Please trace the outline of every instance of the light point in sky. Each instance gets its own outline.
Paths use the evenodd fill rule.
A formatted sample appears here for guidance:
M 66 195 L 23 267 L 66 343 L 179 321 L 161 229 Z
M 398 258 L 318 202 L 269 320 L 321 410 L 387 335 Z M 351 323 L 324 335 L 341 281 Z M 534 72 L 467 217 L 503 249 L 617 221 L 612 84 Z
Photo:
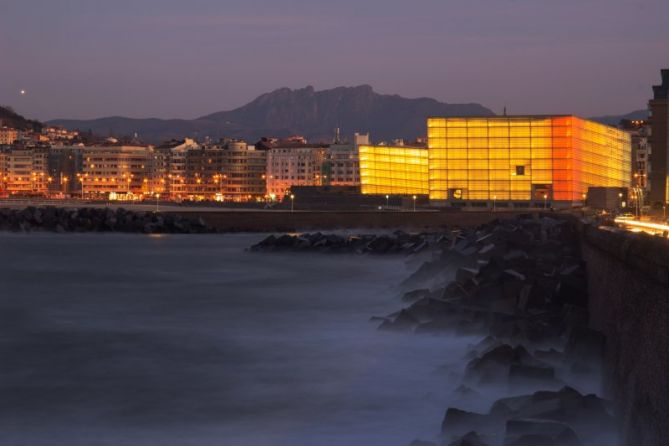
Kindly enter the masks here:
M 20 95 L 22 95 L 22 96 L 26 94 L 26 90 L 25 89 L 21 89 L 20 91 Z

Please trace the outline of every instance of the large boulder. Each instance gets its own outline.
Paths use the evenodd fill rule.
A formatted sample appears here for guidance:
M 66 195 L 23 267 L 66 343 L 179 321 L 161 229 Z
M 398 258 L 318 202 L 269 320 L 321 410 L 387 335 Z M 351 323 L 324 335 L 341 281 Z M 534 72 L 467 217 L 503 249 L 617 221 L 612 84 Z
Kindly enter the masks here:
M 548 445 L 563 446 L 583 446 L 577 435 L 571 427 L 563 423 L 552 421 L 532 419 L 516 419 L 507 421 L 506 425 L 505 446 L 513 445 L 516 446 L 544 446 Z
M 449 446 L 488 446 L 488 445 L 479 434 L 471 430 L 470 432 L 454 440 L 447 445 Z
M 528 418 L 558 421 L 569 424 L 578 430 L 602 432 L 613 430 L 613 419 L 608 411 L 606 402 L 594 395 L 583 395 L 571 387 L 564 387 L 558 391 L 540 391 L 530 395 L 525 395 L 497 400 L 491 408 L 490 414 L 496 417 L 505 418 Z
M 499 420 L 490 415 L 470 412 L 455 408 L 448 408 L 442 422 L 442 433 L 447 436 L 457 436 L 466 434 L 473 431 L 477 432 L 494 433 L 501 425 Z

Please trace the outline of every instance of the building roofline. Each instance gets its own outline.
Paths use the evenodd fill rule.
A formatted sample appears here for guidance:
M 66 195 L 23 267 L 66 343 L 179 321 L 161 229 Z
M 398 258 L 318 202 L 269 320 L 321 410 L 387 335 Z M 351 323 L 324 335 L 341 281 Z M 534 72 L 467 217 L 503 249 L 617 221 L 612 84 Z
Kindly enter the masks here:
M 491 119 L 514 118 L 548 118 L 573 117 L 586 120 L 588 118 L 582 118 L 576 115 L 572 114 L 522 114 L 518 115 L 477 115 L 455 116 L 428 116 L 427 119 Z

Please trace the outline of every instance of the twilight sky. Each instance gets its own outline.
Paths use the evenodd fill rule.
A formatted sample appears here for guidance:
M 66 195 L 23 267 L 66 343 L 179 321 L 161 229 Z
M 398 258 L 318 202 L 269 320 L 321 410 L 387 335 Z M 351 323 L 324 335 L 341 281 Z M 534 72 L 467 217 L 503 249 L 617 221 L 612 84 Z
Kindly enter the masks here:
M 650 86 L 659 81 L 659 68 L 669 68 L 669 0 L 159 0 L 0 0 L 0 102 L 32 118 L 91 118 L 111 115 L 190 118 L 243 105 L 258 95 L 282 87 L 300 88 L 312 84 L 316 89 L 369 84 L 378 92 L 412 97 L 427 96 L 446 102 L 479 102 L 500 113 L 505 104 L 510 113 L 573 113 L 585 116 L 622 113 L 645 107 L 651 93 Z

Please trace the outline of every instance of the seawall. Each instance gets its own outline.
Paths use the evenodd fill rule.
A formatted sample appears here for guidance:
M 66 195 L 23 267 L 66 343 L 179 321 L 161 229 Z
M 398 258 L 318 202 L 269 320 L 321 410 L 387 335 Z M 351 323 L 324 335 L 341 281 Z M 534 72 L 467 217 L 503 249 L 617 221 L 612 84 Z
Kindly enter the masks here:
M 416 230 L 434 230 L 449 227 L 460 227 L 475 226 L 489 222 L 495 219 L 512 218 L 523 212 L 474 212 L 404 211 L 286 211 L 220 211 L 212 212 L 190 210 L 186 211 L 171 212 L 184 217 L 200 218 L 209 226 L 225 232 L 285 232 L 319 230 L 356 229 L 393 229 Z
M 582 229 L 582 252 L 586 265 L 588 275 L 590 322 L 592 328 L 606 335 L 606 348 L 608 391 L 617 404 L 622 424 L 623 445 L 628 446 L 663 446 L 669 444 L 669 242 L 652 236 L 601 229 L 586 224 Z

